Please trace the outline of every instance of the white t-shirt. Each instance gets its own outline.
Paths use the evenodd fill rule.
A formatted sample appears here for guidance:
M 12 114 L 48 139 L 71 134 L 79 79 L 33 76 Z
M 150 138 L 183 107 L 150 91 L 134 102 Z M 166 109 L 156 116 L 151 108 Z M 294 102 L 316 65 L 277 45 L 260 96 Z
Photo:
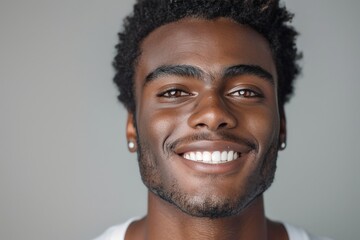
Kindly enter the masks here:
M 133 218 L 131 219 L 130 219 L 124 223 L 116 226 L 114 226 L 105 231 L 102 235 L 95 239 L 93 240 L 124 240 L 126 231 L 128 227 L 133 221 L 137 220 L 137 218 Z M 330 240 L 332 239 L 321 237 L 317 237 L 310 234 L 305 231 L 305 230 L 286 223 L 283 223 L 285 227 L 289 237 L 289 240 Z

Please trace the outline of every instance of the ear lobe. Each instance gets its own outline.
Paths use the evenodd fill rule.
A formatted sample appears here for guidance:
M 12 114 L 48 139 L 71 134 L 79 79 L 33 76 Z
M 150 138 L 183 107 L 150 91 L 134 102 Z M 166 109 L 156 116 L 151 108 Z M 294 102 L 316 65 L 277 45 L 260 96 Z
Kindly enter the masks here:
M 128 144 L 129 151 L 131 152 L 135 152 L 137 148 L 136 144 L 137 142 L 136 140 L 137 136 L 136 132 L 136 128 L 134 124 L 134 116 L 132 113 L 128 112 L 127 122 L 126 127 L 126 136 Z
M 281 108 L 280 111 L 280 124 L 279 141 L 279 148 L 280 150 L 284 150 L 286 147 L 287 130 L 286 127 L 286 119 L 285 112 L 283 108 Z

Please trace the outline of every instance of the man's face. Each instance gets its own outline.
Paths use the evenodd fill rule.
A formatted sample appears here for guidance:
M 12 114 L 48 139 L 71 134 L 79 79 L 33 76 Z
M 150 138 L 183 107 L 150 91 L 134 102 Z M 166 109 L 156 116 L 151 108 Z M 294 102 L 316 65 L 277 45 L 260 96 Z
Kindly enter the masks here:
M 187 19 L 165 25 L 150 33 L 142 43 L 140 57 L 135 69 L 136 121 L 137 132 L 132 121 L 128 121 L 127 134 L 136 138 L 139 144 L 138 156 L 142 178 L 149 190 L 190 215 L 202 217 L 219 217 L 237 214 L 253 200 L 269 187 L 273 179 L 276 165 L 279 136 L 285 132 L 285 123 L 280 119 L 277 98 L 277 73 L 268 42 L 259 34 L 250 28 L 223 18 L 215 20 Z

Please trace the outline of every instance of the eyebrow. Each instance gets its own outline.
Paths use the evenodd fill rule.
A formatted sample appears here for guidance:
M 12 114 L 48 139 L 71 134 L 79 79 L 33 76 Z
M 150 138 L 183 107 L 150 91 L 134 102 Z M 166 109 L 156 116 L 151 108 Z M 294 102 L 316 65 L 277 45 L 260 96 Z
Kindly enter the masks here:
M 162 65 L 156 69 L 146 76 L 144 84 L 145 85 L 154 80 L 163 76 L 170 76 L 189 77 L 201 80 L 206 75 L 204 71 L 196 66 L 186 65 Z M 267 71 L 261 67 L 257 65 L 239 64 L 241 65 L 236 65 L 228 67 L 223 73 L 222 78 L 226 79 L 238 76 L 247 75 L 253 75 L 261 78 L 269 82 L 270 84 L 275 85 L 273 76 Z
M 242 65 L 238 65 L 232 66 L 226 69 L 224 73 L 223 78 L 230 78 L 243 75 L 253 75 L 261 78 L 267 81 L 272 85 L 275 85 L 274 79 L 271 73 L 270 73 L 261 67 L 257 65 L 248 65 L 240 64 Z
M 168 76 L 170 75 L 182 77 L 190 77 L 198 79 L 202 79 L 204 75 L 204 72 L 199 68 L 194 66 L 188 65 L 164 65 L 157 68 L 149 74 L 146 76 L 144 86 L 153 80 L 163 76 Z

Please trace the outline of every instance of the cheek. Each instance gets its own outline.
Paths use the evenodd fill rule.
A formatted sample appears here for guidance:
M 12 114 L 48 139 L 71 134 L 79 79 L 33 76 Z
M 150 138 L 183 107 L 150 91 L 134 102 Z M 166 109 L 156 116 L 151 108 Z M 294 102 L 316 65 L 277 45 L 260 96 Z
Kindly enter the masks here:
M 250 133 L 257 139 L 259 146 L 259 150 L 260 152 L 263 148 L 267 149 L 275 141 L 276 141 L 279 135 L 280 121 L 278 112 L 266 107 L 262 108 L 257 111 L 253 112 L 253 114 L 246 119 L 246 124 L 248 127 Z
M 183 120 L 184 116 L 183 116 L 177 111 L 163 109 L 159 109 L 155 110 L 156 109 L 147 108 L 147 110 L 144 109 L 140 111 L 142 113 L 138 117 L 138 126 L 139 136 L 143 141 L 145 140 L 151 146 L 153 150 L 158 149 L 158 150 L 165 149 L 163 145 L 168 137 L 175 131 L 179 128 L 180 124 Z
M 152 180 L 157 182 L 153 185 L 157 185 L 161 183 L 165 185 L 169 183 L 169 179 L 173 179 L 175 175 L 180 174 L 175 171 L 174 162 L 170 161 L 171 157 L 171 154 L 166 146 L 172 136 L 177 135 L 176 132 L 182 127 L 181 124 L 183 121 L 184 116 L 177 111 L 173 111 L 168 109 L 152 109 L 148 108 L 140 111 L 142 113 L 138 115 L 137 123 L 138 121 L 138 136 L 143 148 L 142 149 L 146 151 L 142 156 L 142 161 L 145 161 L 156 166 L 156 170 L 152 174 Z M 155 175 L 158 180 L 153 180 Z M 144 167 L 148 169 L 148 166 Z

